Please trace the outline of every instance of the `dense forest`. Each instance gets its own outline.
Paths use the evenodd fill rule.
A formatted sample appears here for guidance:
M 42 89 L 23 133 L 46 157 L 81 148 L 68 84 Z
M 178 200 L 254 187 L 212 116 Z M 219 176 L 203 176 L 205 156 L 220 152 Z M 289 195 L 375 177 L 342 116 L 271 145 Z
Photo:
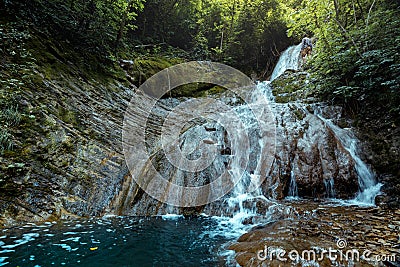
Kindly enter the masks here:
M 399 83 L 399 67 L 398 63 L 399 39 L 399 2 L 392 0 L 354 0 L 350 1 L 336 0 L 311 1 L 249 0 L 161 0 L 125 0 L 111 1 L 101 0 L 79 1 L 14 1 L 2 1 L 0 11 L 4 22 L 11 21 L 18 24 L 19 29 L 14 32 L 5 25 L 1 33 L 3 62 L 14 60 L 19 56 L 27 57 L 26 53 L 15 51 L 29 36 L 29 29 L 58 40 L 79 51 L 83 58 L 93 58 L 109 65 L 115 63 L 120 59 L 142 58 L 154 56 L 161 56 L 181 58 L 185 60 L 212 60 L 229 64 L 249 74 L 257 75 L 260 79 L 267 78 L 274 66 L 280 53 L 289 45 L 300 41 L 303 36 L 307 35 L 317 40 L 316 55 L 310 64 L 319 74 L 320 81 L 318 90 L 326 97 L 346 103 L 351 103 L 364 94 L 379 91 L 384 92 L 389 101 L 398 101 L 397 94 L 391 95 Z

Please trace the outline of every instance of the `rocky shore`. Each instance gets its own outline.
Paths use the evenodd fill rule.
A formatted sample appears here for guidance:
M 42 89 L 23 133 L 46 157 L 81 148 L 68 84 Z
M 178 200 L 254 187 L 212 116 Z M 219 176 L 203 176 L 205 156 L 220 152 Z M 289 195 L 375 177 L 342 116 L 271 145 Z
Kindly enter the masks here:
M 285 203 L 295 209 L 295 213 L 283 220 L 275 221 L 263 226 L 256 227 L 242 236 L 229 247 L 236 252 L 236 260 L 240 266 L 313 266 L 317 263 L 321 266 L 400 266 L 400 210 L 389 210 L 376 207 L 341 206 L 337 204 L 318 203 L 305 201 L 289 202 Z M 264 252 L 266 247 L 271 251 L 286 251 L 285 255 L 281 254 L 281 258 L 287 261 L 279 260 L 276 253 L 270 258 L 263 258 L 266 256 Z M 291 261 L 288 254 L 293 250 L 298 252 L 299 257 L 304 256 L 303 260 Z M 317 257 L 314 263 L 308 253 L 301 254 L 305 251 L 314 251 Z M 349 252 L 354 250 L 359 252 L 359 259 L 355 253 L 354 259 Z M 323 255 L 323 250 L 328 251 L 332 249 L 331 260 L 327 252 Z M 296 256 L 296 252 L 292 252 L 292 257 Z M 340 251 L 344 254 L 341 258 Z

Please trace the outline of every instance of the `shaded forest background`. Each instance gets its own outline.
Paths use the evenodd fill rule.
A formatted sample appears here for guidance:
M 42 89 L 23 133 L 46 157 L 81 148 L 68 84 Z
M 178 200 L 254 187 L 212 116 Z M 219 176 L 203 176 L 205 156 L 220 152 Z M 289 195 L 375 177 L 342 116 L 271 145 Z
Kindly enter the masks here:
M 318 40 L 318 56 L 314 65 L 325 74 L 331 77 L 327 86 L 320 89 L 329 91 L 333 87 L 340 87 L 336 93 L 343 93 L 346 97 L 352 94 L 346 91 L 359 86 L 351 86 L 348 81 L 352 78 L 359 81 L 380 71 L 373 65 L 365 64 L 380 58 L 386 58 L 385 66 L 391 66 L 398 47 L 399 30 L 398 11 L 399 1 L 387 0 L 354 0 L 350 1 L 338 0 L 307 1 L 291 0 L 286 1 L 276 0 L 121 0 L 114 1 L 108 0 L 56 0 L 52 1 L 38 0 L 27 1 L 11 0 L 3 0 L 0 8 L 2 17 L 12 17 L 32 26 L 38 31 L 49 36 L 68 43 L 82 52 L 98 56 L 100 60 L 111 62 L 121 58 L 134 58 L 139 56 L 164 54 L 189 60 L 210 60 L 222 62 L 232 65 L 249 74 L 255 73 L 261 78 L 266 78 L 273 68 L 281 52 L 291 44 L 299 42 L 304 35 L 313 36 Z M 394 70 L 384 74 L 393 77 L 393 71 L 398 72 L 398 66 L 394 65 Z M 375 86 L 377 82 L 362 85 L 366 88 Z M 387 83 L 389 87 L 400 80 L 392 80 Z M 7 42 L 4 42 L 2 52 L 6 54 Z
M 323 0 L 319 1 L 281 0 L 119 0 L 55 0 L 51 1 L 39 0 L 24 1 L 18 0 L 2 0 L 0 7 L 1 16 L 5 22 L 12 20 L 17 23 L 65 43 L 72 49 L 79 51 L 84 61 L 90 60 L 90 68 L 117 63 L 119 59 L 131 59 L 155 56 L 163 56 L 188 60 L 211 60 L 226 63 L 260 79 L 267 78 L 271 72 L 281 52 L 290 45 L 299 42 L 304 35 L 312 36 L 317 40 L 316 55 L 310 65 L 319 76 L 318 92 L 327 99 L 331 99 L 355 106 L 357 98 L 379 87 L 387 94 L 389 100 L 398 100 L 398 94 L 390 94 L 398 88 L 400 70 L 398 57 L 400 32 L 399 21 L 399 0 Z M 1 31 L 3 62 L 11 56 L 6 54 L 13 50 L 16 42 L 13 38 L 22 38 L 23 31 L 12 34 L 6 30 Z M 98 63 L 93 63 L 93 55 Z
M 121 57 L 132 58 L 142 55 L 154 55 L 166 54 L 191 60 L 211 60 L 229 63 L 248 72 L 255 71 L 263 75 L 272 70 L 280 51 L 284 50 L 293 41 L 286 36 L 286 26 L 284 16 L 286 7 L 278 1 L 216 0 L 126 0 L 110 1 L 106 0 L 74 1 L 46 1 L 34 0 L 32 1 L 5 1 L 3 8 L 3 13 L 16 16 L 22 20 L 32 23 L 38 30 L 58 39 L 69 42 L 73 46 L 87 53 L 94 53 L 104 60 L 114 60 Z

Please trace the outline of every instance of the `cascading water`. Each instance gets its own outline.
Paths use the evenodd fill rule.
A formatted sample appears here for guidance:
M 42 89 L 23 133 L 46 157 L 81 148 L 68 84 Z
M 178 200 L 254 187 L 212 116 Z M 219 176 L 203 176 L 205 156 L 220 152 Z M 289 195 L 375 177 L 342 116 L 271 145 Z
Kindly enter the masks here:
M 295 174 L 294 173 L 292 169 L 291 174 L 291 176 L 289 188 L 288 196 L 292 198 L 297 198 L 298 196 L 298 190 L 296 180 Z
M 245 94 L 253 95 L 245 103 L 236 96 L 228 93 L 218 96 L 218 101 L 224 102 L 228 108 L 209 120 L 190 123 L 178 137 L 177 144 L 190 157 L 196 158 L 205 152 L 198 149 L 199 142 L 222 152 L 215 155 L 210 153 L 203 156 L 215 159 L 210 167 L 200 172 L 187 173 L 171 165 L 169 161 L 160 153 L 162 145 L 154 145 L 151 163 L 161 167 L 157 170 L 172 183 L 200 186 L 210 183 L 210 179 L 217 177 L 227 169 L 232 181 L 239 181 L 230 193 L 220 200 L 205 206 L 202 213 L 228 218 L 229 223 L 236 224 L 238 229 L 243 229 L 243 223 L 253 222 L 256 217 L 260 215 L 267 217 L 265 213 L 271 211 L 266 208 L 262 211 L 256 209 L 256 203 L 262 201 L 264 206 L 277 206 L 275 199 L 281 199 L 289 196 L 325 198 L 348 198 L 352 191 L 356 194 L 357 184 L 353 163 L 357 171 L 360 191 L 356 200 L 367 203 L 373 203 L 373 199 L 379 189 L 371 173 L 350 145 L 337 145 L 336 142 L 347 143 L 338 133 L 335 141 L 331 142 L 330 132 L 335 132 L 333 124 L 309 112 L 306 105 L 298 102 L 281 104 L 275 102 L 270 82 L 261 82 L 252 90 L 245 90 Z M 136 184 L 126 191 L 127 196 L 121 195 L 122 205 L 116 208 L 124 215 L 163 214 L 178 214 L 183 212 L 179 208 L 159 203 L 145 194 L 139 195 L 140 191 Z M 253 113 L 255 109 L 261 111 L 267 106 L 263 100 L 267 99 L 275 117 L 270 126 L 277 128 L 277 149 L 271 172 L 266 174 L 267 166 L 263 166 L 268 138 L 258 130 L 267 127 L 258 125 Z M 226 130 L 218 120 L 225 116 L 228 126 L 234 120 L 229 116 L 234 113 L 240 116 L 244 129 L 235 128 L 234 133 L 240 136 L 249 133 L 250 148 L 246 148 L 237 141 L 238 149 L 233 149 L 227 154 L 225 150 L 235 146 L 227 135 Z M 299 57 L 301 45 L 297 45 L 289 48 L 283 53 L 275 69 L 271 79 L 275 79 L 287 69 L 300 69 Z M 160 107 L 155 108 L 154 122 L 159 122 L 176 106 L 180 105 L 180 100 L 175 98 L 172 104 L 165 99 Z M 252 181 L 260 178 L 265 180 L 261 187 L 248 193 L 247 189 Z M 249 163 L 247 167 L 242 166 L 234 158 L 245 153 L 249 154 Z M 187 113 L 189 118 L 198 110 L 188 107 L 180 113 Z M 157 134 L 161 129 L 158 123 L 148 132 Z M 160 143 L 157 138 L 149 134 L 150 143 Z M 143 172 L 142 176 L 151 176 L 151 173 Z M 176 128 L 181 127 L 181 122 L 176 122 Z M 143 105 L 144 100 L 133 106 Z M 346 188 L 342 193 L 338 186 Z M 177 194 L 167 191 L 165 195 Z M 140 113 L 134 117 L 144 116 Z M 210 114 L 216 111 L 210 110 Z
M 355 163 L 355 167 L 358 177 L 359 188 L 359 192 L 353 201 L 353 203 L 365 204 L 370 205 L 374 205 L 376 196 L 380 194 L 380 190 L 383 184 L 378 183 L 373 172 L 366 163 L 362 161 L 357 152 L 358 148 L 357 145 L 358 141 L 354 135 L 351 131 L 347 129 L 343 129 L 334 124 L 330 119 L 323 118 L 317 109 L 316 116 L 324 122 L 332 131 L 344 147 L 350 154 Z
M 231 193 L 225 200 L 227 212 L 221 216 L 213 217 L 219 224 L 218 230 L 213 229 L 204 233 L 205 235 L 216 236 L 221 235 L 230 238 L 235 238 L 246 232 L 259 223 L 263 224 L 281 217 L 277 213 L 285 214 L 288 218 L 293 211 L 291 207 L 287 205 L 266 197 L 260 188 L 249 194 L 246 191 L 248 185 L 254 175 L 246 171 L 240 182 L 235 187 Z M 360 191 L 354 200 L 346 202 L 349 204 L 368 205 L 373 205 L 375 197 L 379 192 L 381 184 L 377 184 L 372 171 L 368 167 L 360 158 L 357 154 L 357 141 L 351 131 L 342 129 L 331 122 L 333 121 L 323 118 L 317 111 L 314 115 L 308 112 L 308 116 L 310 121 L 317 125 L 313 127 L 324 129 L 328 133 L 333 132 L 339 142 L 338 146 L 343 146 L 348 153 L 347 154 L 353 161 L 359 180 L 358 180 Z M 264 82 L 257 85 L 257 91 L 262 93 L 270 102 L 273 113 L 277 116 L 281 116 L 280 112 L 282 107 L 287 107 L 289 104 L 282 104 L 274 103 L 275 99 L 271 91 L 271 86 L 269 82 Z M 289 185 L 287 191 L 287 200 L 295 201 L 301 197 L 296 179 L 296 163 L 291 162 L 291 167 Z M 326 192 L 323 196 L 328 199 L 333 199 L 336 197 L 335 188 L 335 182 L 332 176 L 322 180 Z M 263 213 L 257 207 L 258 200 L 269 206 Z M 244 120 L 248 130 L 255 125 L 250 120 Z M 296 103 L 297 106 L 307 114 L 307 109 L 300 103 Z M 222 253 L 230 261 L 233 255 L 228 252 Z M 236 109 L 242 109 L 245 118 L 248 114 L 242 106 Z M 263 142 L 259 142 L 262 151 Z M 308 147 L 314 145 L 309 142 Z M 286 121 L 287 125 L 291 122 Z M 278 142 L 282 139 L 278 138 Z M 342 201 L 340 203 L 347 203 Z
M 227 249 L 227 243 L 243 234 L 256 225 L 287 218 L 294 218 L 296 212 L 291 205 L 277 200 L 288 197 L 295 201 L 301 196 L 305 186 L 311 182 L 315 183 L 314 191 L 326 191 L 317 197 L 335 198 L 341 191 L 336 189 L 338 176 L 350 176 L 354 165 L 358 178 L 359 192 L 351 204 L 373 204 L 382 184 L 376 182 L 374 174 L 357 154 L 357 140 L 350 130 L 338 128 L 330 119 L 323 118 L 321 111 L 311 114 L 303 103 L 276 104 L 270 82 L 262 82 L 253 90 L 250 104 L 244 104 L 234 97 L 225 95 L 221 97 L 240 118 L 244 127 L 238 134 L 249 133 L 250 148 L 230 150 L 234 145 L 225 133 L 226 129 L 219 122 L 222 112 L 212 120 L 201 119 L 189 122 L 178 138 L 179 148 L 192 158 L 198 157 L 199 143 L 214 147 L 218 152 L 210 168 L 190 175 L 174 168 L 168 161 L 157 154 L 161 146 L 152 134 L 160 131 L 159 114 L 167 114 L 172 106 L 179 105 L 180 99 L 167 99 L 156 109 L 151 121 L 147 142 L 155 146 L 152 155 L 152 160 L 172 183 L 182 183 L 195 181 L 194 185 L 201 185 L 227 168 L 232 181 L 239 181 L 229 194 L 215 202 L 206 205 L 203 216 L 199 218 L 185 219 L 177 207 L 161 204 L 142 193 L 134 182 L 128 179 L 125 189 L 116 203 L 120 215 L 163 215 L 152 217 L 129 217 L 96 219 L 85 222 L 67 222 L 52 229 L 54 223 L 48 223 L 41 226 L 32 225 L 25 229 L 19 228 L 16 233 L 4 232 L 0 242 L 0 266 L 6 265 L 11 258 L 16 258 L 15 266 L 38 260 L 48 265 L 94 266 L 98 262 L 106 262 L 112 258 L 117 259 L 119 265 L 133 264 L 174 265 L 178 262 L 187 266 L 217 265 L 219 261 L 215 257 L 215 247 L 219 248 L 218 253 L 231 265 L 237 266 L 233 260 L 234 252 Z M 268 128 L 268 125 L 259 125 L 256 114 L 265 108 L 263 98 L 267 99 L 275 117 L 271 125 L 277 129 L 277 145 L 271 170 L 266 166 L 264 157 L 268 154 L 268 136 L 258 129 Z M 287 69 L 299 70 L 299 46 L 293 46 L 283 53 L 271 79 L 275 79 Z M 244 167 L 232 159 L 242 153 L 249 153 L 249 164 Z M 261 187 L 249 190 L 252 184 L 262 178 L 266 178 Z M 147 104 L 144 96 L 137 96 L 139 106 Z M 144 115 L 139 107 L 135 114 L 139 117 Z M 193 114 L 196 110 L 183 110 Z M 164 192 L 171 195 L 177 192 Z M 142 175 L 150 175 L 144 171 Z
M 226 206 L 221 216 L 215 217 L 219 223 L 224 236 L 238 237 L 239 236 L 258 223 L 269 221 L 275 212 L 279 211 L 284 211 L 284 207 L 275 200 L 265 197 L 260 187 L 255 188 L 255 190 L 248 192 L 249 187 L 253 182 L 258 180 L 262 175 L 266 176 L 265 169 L 265 159 L 267 152 L 269 142 L 268 137 L 259 132 L 260 128 L 267 127 L 271 125 L 259 125 L 266 122 L 257 120 L 253 112 L 259 110 L 270 107 L 264 107 L 265 99 L 271 100 L 264 83 L 259 83 L 251 94 L 251 104 L 241 105 L 234 108 L 235 112 L 239 114 L 244 124 L 244 130 L 249 133 L 251 146 L 250 147 L 251 162 L 246 170 L 241 170 L 239 165 L 232 165 L 230 173 L 233 176 L 242 174 L 241 178 L 232 191 L 223 201 Z M 260 211 L 260 205 L 266 207 L 264 211 Z M 218 230 L 212 234 L 222 234 Z M 243 151 L 237 151 L 237 153 L 243 153 Z
M 344 148 L 348 151 L 355 163 L 355 168 L 358 178 L 359 192 L 353 202 L 353 203 L 357 203 L 370 205 L 374 205 L 376 196 L 380 193 L 381 184 L 376 181 L 374 173 L 371 170 L 360 158 L 357 153 L 357 144 L 358 142 L 354 135 L 351 131 L 342 129 L 334 124 L 331 120 L 322 117 L 319 112 L 316 112 L 316 116 L 325 123 L 326 126 L 330 128 L 337 138 L 342 144 Z M 301 44 L 290 47 L 283 52 L 274 70 L 270 80 L 272 81 L 289 69 L 295 70 L 299 70 L 301 66 L 300 56 Z M 334 181 L 333 176 L 328 179 L 324 179 L 324 182 L 327 198 L 335 198 Z M 291 179 L 289 191 L 289 196 L 293 195 L 295 180 L 293 172 L 291 172 Z M 268 93 L 270 100 L 274 100 L 272 93 Z M 266 86 L 267 90 L 271 90 L 270 86 Z M 307 112 L 307 108 L 301 107 L 306 112 Z
M 301 65 L 300 62 L 300 56 L 301 44 L 294 46 L 292 46 L 287 49 L 282 53 L 276 66 L 271 76 L 270 81 L 272 81 L 278 77 L 282 74 L 287 70 L 295 70 L 295 71 L 299 70 Z
M 324 182 L 326 193 L 326 198 L 335 198 L 334 184 L 334 180 L 335 179 L 332 178 L 324 180 Z

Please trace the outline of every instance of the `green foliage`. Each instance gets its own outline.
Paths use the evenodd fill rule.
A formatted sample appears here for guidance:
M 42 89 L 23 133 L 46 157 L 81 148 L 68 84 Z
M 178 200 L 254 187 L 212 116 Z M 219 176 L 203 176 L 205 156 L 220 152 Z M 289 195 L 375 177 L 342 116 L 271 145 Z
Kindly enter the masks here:
M 54 35 L 82 51 L 98 55 L 112 62 L 116 62 L 121 57 L 130 58 L 146 56 L 155 57 L 168 53 L 194 60 L 213 60 L 230 64 L 250 74 L 255 72 L 264 77 L 271 72 L 279 55 L 294 40 L 299 40 L 304 34 L 316 36 L 317 44 L 315 51 L 317 55 L 311 63 L 315 72 L 320 74 L 322 82 L 317 86 L 322 96 L 344 102 L 353 101 L 369 90 L 378 86 L 392 90 L 398 83 L 398 57 L 393 55 L 398 47 L 398 12 L 388 0 L 312 0 L 308 1 L 290 0 L 147 0 L 86 0 L 47 1 L 39 0 L 26 1 L 10 0 L 6 3 L 6 11 L 22 20 L 29 20 L 41 30 Z M 13 54 L 15 44 L 4 38 L 0 52 L 8 51 Z M 12 35 L 21 35 L 20 39 L 24 38 L 25 31 L 18 31 Z M 20 58 L 29 57 L 29 53 L 21 51 Z M 381 43 L 390 44 L 384 47 L 377 45 Z M 382 29 L 383 21 L 387 26 Z
M 18 107 L 9 107 L 4 110 L 1 110 L 0 113 L 0 121 L 3 125 L 13 127 L 11 126 L 16 126 L 20 123 L 21 119 L 21 114 L 18 110 Z
M 280 51 L 282 51 L 292 42 L 287 38 L 286 33 L 287 28 L 284 22 L 284 14 L 285 10 L 283 5 L 278 1 L 274 0 L 264 1 L 258 0 L 256 1 L 246 1 L 238 17 L 238 22 L 235 27 L 237 34 L 235 41 L 229 48 L 229 53 L 232 57 L 236 67 L 241 68 L 249 72 L 253 70 L 261 71 L 262 76 L 273 70 Z
M 293 8 L 288 20 L 290 27 L 289 34 L 300 36 L 304 34 L 313 34 L 317 41 L 314 58 L 311 62 L 312 69 L 317 82 L 318 93 L 324 98 L 356 109 L 365 100 L 380 102 L 391 107 L 391 111 L 398 115 L 400 103 L 399 95 L 400 73 L 400 57 L 398 51 L 400 51 L 400 13 L 397 7 L 383 0 L 366 1 L 323 0 L 321 1 L 303 1 L 297 8 Z
M 39 31 L 47 36 L 54 37 L 73 47 L 84 55 L 85 61 L 91 60 L 94 54 L 104 63 L 116 63 L 120 57 L 131 58 L 144 54 L 155 56 L 159 53 L 164 54 L 171 46 L 185 51 L 184 57 L 190 60 L 209 60 L 218 61 L 230 64 L 250 74 L 256 72 L 262 76 L 272 71 L 274 65 L 278 58 L 279 54 L 291 41 L 286 35 L 285 15 L 286 7 L 280 0 L 185 0 L 103 0 L 56 0 L 52 1 L 34 0 L 30 1 L 14 0 L 8 0 L 2 13 L 14 16 L 21 21 L 32 23 Z
M 13 146 L 13 143 L 12 136 L 7 129 L 3 128 L 1 128 L 0 131 L 0 154 L 4 153 L 4 151 L 8 150 L 12 150 Z
M 26 46 L 26 42 L 31 38 L 29 31 L 23 26 L 14 22 L 7 22 L 0 25 L 0 58 L 1 62 L 0 67 L 0 125 L 2 126 L 0 130 L 0 154 L 7 150 L 12 150 L 14 147 L 14 139 L 13 135 L 14 131 L 19 125 L 24 116 L 19 108 L 20 95 L 27 83 L 31 82 L 33 75 L 33 68 L 35 65 L 35 61 Z
M 284 22 L 284 6 L 277 0 L 264 1 L 260 0 L 251 1 L 245 0 L 167 0 L 163 1 L 157 0 L 147 0 L 143 11 L 138 16 L 137 21 L 138 29 L 133 33 L 135 38 L 144 45 L 164 43 L 189 51 L 190 59 L 199 60 L 211 60 L 227 63 L 249 73 L 256 72 L 263 75 L 271 71 L 278 57 L 279 51 L 283 50 L 291 41 L 286 35 L 286 26 Z
M 87 51 L 94 52 L 102 55 L 106 55 L 118 46 L 124 37 L 127 30 L 132 29 L 136 27 L 134 22 L 138 11 L 142 10 L 144 0 L 93 0 L 87 1 L 81 0 L 77 1 L 73 0 L 59 0 L 49 1 L 35 0 L 29 1 L 11 0 L 6 2 L 6 8 L 9 13 L 26 20 L 28 19 L 37 26 L 51 34 L 69 42 L 76 46 Z
M 287 4 L 288 7 L 287 12 L 288 15 L 286 19 L 288 26 L 289 26 L 288 35 L 300 38 L 305 34 L 313 33 L 320 38 L 324 39 L 332 37 L 330 36 L 328 37 L 329 30 L 332 26 L 330 23 L 332 19 L 332 13 L 334 8 L 334 4 L 332 0 L 319 0 L 303 1 L 289 0 Z

